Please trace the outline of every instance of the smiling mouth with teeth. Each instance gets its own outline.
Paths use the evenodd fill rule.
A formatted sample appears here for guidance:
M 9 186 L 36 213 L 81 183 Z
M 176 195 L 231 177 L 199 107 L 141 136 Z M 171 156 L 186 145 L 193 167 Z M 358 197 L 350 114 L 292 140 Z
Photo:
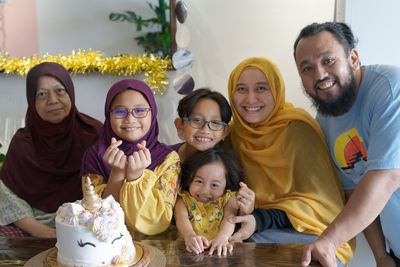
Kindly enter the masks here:
M 320 82 L 321 85 L 318 85 L 318 84 L 314 87 L 317 89 L 322 90 L 327 89 L 331 87 L 336 84 L 336 82 L 332 80 L 328 82 Z
M 248 111 L 252 112 L 253 111 L 257 111 L 261 110 L 262 107 L 245 107 L 245 110 Z
M 139 127 L 126 127 L 128 128 L 123 128 L 123 130 L 128 131 L 132 131 L 140 129 Z
M 210 142 L 213 140 L 210 138 L 196 137 L 195 138 L 196 140 L 204 142 Z

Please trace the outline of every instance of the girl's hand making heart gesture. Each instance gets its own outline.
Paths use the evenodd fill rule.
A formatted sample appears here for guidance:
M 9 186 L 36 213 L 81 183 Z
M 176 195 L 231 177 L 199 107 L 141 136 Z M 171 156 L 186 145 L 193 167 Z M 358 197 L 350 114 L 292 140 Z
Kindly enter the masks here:
M 109 165 L 111 166 L 112 170 L 112 171 L 125 174 L 123 176 L 125 176 L 127 157 L 125 156 L 123 151 L 118 148 L 122 143 L 122 140 L 118 140 L 118 142 L 114 136 L 111 140 L 111 144 L 110 145 L 105 152 L 103 156 L 103 160 Z
M 136 180 L 142 176 L 144 169 L 146 169 L 151 163 L 151 155 L 149 149 L 146 148 L 146 141 L 144 140 L 139 144 L 137 146 L 139 150 L 135 152 L 131 155 L 128 157 L 127 172 L 127 180 L 130 181 Z

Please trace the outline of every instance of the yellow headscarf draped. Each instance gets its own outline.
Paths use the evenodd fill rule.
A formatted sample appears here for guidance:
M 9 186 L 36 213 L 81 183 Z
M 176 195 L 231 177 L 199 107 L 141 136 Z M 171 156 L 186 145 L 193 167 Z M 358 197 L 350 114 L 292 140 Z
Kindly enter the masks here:
M 230 136 L 233 148 L 239 158 L 244 170 L 245 180 L 249 187 L 255 191 L 256 199 L 255 208 L 272 209 L 279 209 L 285 211 L 294 228 L 298 231 L 319 236 L 323 231 L 342 209 L 344 204 L 344 195 L 341 182 L 329 153 L 324 136 L 318 122 L 302 109 L 293 107 L 291 103 L 285 101 L 285 87 L 281 73 L 274 63 L 264 58 L 248 58 L 239 64 L 231 73 L 228 84 L 229 98 L 232 107 L 233 117 Z M 275 101 L 275 106 L 267 118 L 260 122 L 249 124 L 241 118 L 233 104 L 233 97 L 238 79 L 242 72 L 246 67 L 255 67 L 259 69 L 265 74 Z M 338 249 L 337 256 L 342 262 L 346 262 L 352 258 L 353 254 L 351 247 L 347 243 Z M 301 124 L 298 132 L 290 132 L 289 124 L 297 120 Z M 308 139 L 307 144 L 303 141 Z

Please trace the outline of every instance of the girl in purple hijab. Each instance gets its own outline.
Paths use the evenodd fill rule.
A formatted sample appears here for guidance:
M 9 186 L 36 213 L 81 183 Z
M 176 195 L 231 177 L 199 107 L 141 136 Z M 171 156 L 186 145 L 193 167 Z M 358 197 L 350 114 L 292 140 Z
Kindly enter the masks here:
M 158 141 L 157 107 L 152 91 L 144 82 L 133 79 L 125 79 L 114 84 L 108 92 L 105 105 L 105 119 L 103 132 L 101 137 L 97 143 L 86 151 L 81 168 L 81 174 L 90 177 L 95 186 L 95 190 L 104 198 L 111 194 L 119 202 L 125 213 L 126 224 L 131 228 L 134 239 L 143 238 L 139 233 L 146 235 L 153 235 L 161 233 L 169 227 L 173 214 L 173 208 L 176 200 L 178 185 L 178 177 L 180 169 L 180 162 L 178 154 L 166 145 Z

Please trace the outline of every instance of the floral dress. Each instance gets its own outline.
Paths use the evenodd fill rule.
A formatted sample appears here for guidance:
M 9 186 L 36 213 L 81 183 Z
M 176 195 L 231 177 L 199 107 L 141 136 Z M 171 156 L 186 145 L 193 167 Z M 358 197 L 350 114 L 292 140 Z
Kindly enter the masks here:
M 209 240 L 213 239 L 218 233 L 223 216 L 224 207 L 228 202 L 230 198 L 236 195 L 236 191 L 232 192 L 228 189 L 225 194 L 214 201 L 206 203 L 199 202 L 194 199 L 190 194 L 190 193 L 182 189 L 178 194 L 182 199 L 188 211 L 189 215 L 189 219 L 192 225 L 194 232 L 198 235 L 206 237 Z

